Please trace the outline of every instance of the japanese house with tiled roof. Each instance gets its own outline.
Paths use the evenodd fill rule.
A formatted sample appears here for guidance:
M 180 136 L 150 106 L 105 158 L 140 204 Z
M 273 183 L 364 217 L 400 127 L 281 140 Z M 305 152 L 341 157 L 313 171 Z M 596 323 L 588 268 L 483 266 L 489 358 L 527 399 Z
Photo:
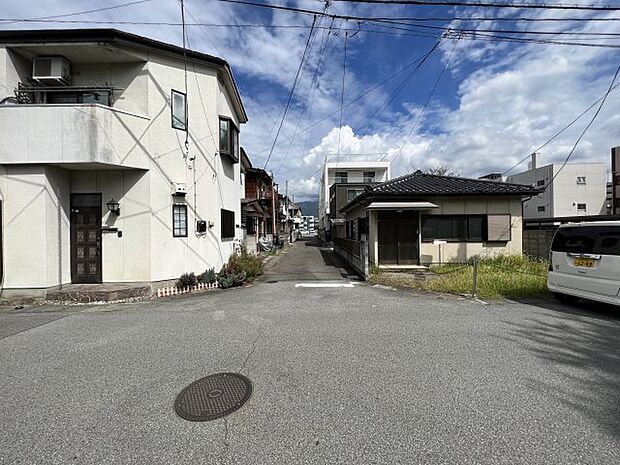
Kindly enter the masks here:
M 335 246 L 340 253 L 348 257 L 354 266 L 366 274 L 369 266 L 400 267 L 426 266 L 441 261 L 464 261 L 474 256 L 489 256 L 501 253 L 512 254 L 522 254 L 522 200 L 538 193 L 536 189 L 529 186 L 483 180 L 425 174 L 419 171 L 368 188 L 340 209 L 345 215 L 345 226 L 344 237 L 334 238 Z

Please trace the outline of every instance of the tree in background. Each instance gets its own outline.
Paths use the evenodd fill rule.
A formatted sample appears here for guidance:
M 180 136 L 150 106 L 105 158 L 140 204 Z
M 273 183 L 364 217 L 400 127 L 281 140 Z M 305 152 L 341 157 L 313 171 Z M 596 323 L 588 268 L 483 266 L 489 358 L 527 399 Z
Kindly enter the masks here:
M 426 174 L 442 176 L 452 176 L 456 177 L 461 176 L 461 172 L 457 172 L 451 171 L 448 167 L 441 165 L 434 166 L 436 167 L 426 169 L 424 172 Z

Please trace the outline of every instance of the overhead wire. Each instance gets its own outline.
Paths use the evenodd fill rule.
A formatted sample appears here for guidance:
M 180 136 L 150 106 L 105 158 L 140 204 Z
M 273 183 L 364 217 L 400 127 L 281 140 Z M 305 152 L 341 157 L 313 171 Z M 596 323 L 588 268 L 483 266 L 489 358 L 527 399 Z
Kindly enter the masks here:
M 306 59 L 306 56 L 311 39 L 314 31 L 314 27 L 318 16 L 314 16 L 311 29 L 307 39 L 306 43 L 299 66 L 297 70 L 293 84 L 290 90 L 283 114 L 275 137 L 268 156 L 265 162 L 263 169 L 266 169 L 274 150 L 289 108 L 291 103 L 294 92 L 302 69 Z
M 61 14 L 38 17 L 31 19 L 40 21 L 45 20 L 50 20 L 69 17 L 90 14 L 105 11 L 122 8 L 134 5 L 149 2 L 152 0 L 138 0 L 130 2 L 99 8 Z M 8 19 L 0 19 L 0 22 L 4 25 L 23 21 L 22 19 L 16 18 L 10 18 Z
M 578 145 L 586 133 L 590 128 L 597 118 L 601 111 L 604 105 L 614 86 L 619 73 L 620 73 L 620 64 L 616 70 L 614 74 L 613 78 L 606 92 L 603 96 L 597 109 L 595 113 L 589 122 L 580 134 L 575 142 L 566 158 L 561 166 L 549 182 L 545 187 L 544 190 L 548 189 L 555 179 L 564 168 L 574 153 Z
M 512 3 L 508 2 L 492 2 L 472 1 L 472 2 L 448 0 L 443 1 L 439 0 L 335 0 L 342 3 L 364 3 L 373 4 L 396 5 L 438 6 L 457 6 L 481 8 L 499 8 L 522 9 L 566 10 L 589 11 L 620 11 L 620 7 L 616 7 L 603 5 L 579 5 L 539 3 L 527 2 Z
M 421 58 L 417 58 L 394 72 L 386 78 L 361 93 L 353 99 L 345 103 L 345 108 L 352 105 L 390 81 L 416 64 Z M 339 109 L 336 109 L 315 122 L 307 126 L 299 132 L 305 132 L 314 128 L 339 112 Z M 280 142 L 277 145 L 287 142 L 290 139 L 285 139 Z M 256 154 L 260 155 L 268 150 L 264 150 Z
M 336 162 L 338 162 L 340 151 L 341 137 L 343 117 L 344 100 L 345 90 L 346 67 L 347 59 L 347 50 L 348 36 L 348 32 L 345 33 L 344 46 L 343 68 L 342 77 L 341 95 L 340 110 L 340 116 L 339 125 L 338 138 L 337 151 Z
M 459 40 L 457 39 L 454 44 L 446 59 L 442 68 L 436 79 L 426 100 L 422 108 L 418 114 L 414 124 L 404 139 L 398 151 L 395 155 L 391 162 L 393 165 L 402 153 L 402 151 L 409 139 L 409 138 L 418 126 L 419 123 L 427 108 L 438 85 L 449 64 L 451 59 L 458 44 Z M 387 157 L 387 154 L 380 159 L 380 162 Z
M 288 148 L 285 154 L 282 158 L 279 166 L 275 173 L 278 174 L 282 168 L 299 130 L 302 121 L 309 108 L 311 116 L 315 92 L 318 86 L 316 85 L 318 76 L 327 46 L 329 38 L 331 35 L 331 30 L 326 30 L 324 34 L 323 40 L 319 48 L 319 57 L 303 103 L 301 112 L 297 120 L 297 124 L 294 131 L 293 136 L 289 139 L 290 141 Z M 305 138 L 304 147 L 307 143 L 308 137 Z M 333 17 L 330 26 L 333 26 L 334 21 Z M 309 106 L 308 104 L 308 100 L 312 96 Z M 308 132 L 306 132 L 306 136 L 308 136 Z
M 386 98 L 365 121 L 358 129 L 358 133 L 361 133 L 371 122 L 374 117 L 381 111 L 391 103 L 406 86 L 413 76 L 423 65 L 436 49 L 440 47 L 443 38 L 442 36 L 420 60 L 418 64 L 411 70 Z
M 502 172 L 502 175 L 506 175 L 527 160 L 531 158 L 531 153 L 535 153 L 541 150 L 567 130 L 571 127 L 580 119 L 599 103 L 603 98 L 603 96 L 601 96 L 572 120 L 541 145 L 532 151 L 532 152 L 521 159 L 516 163 L 506 170 Z M 613 85 L 612 91 L 613 91 L 620 86 L 620 83 Z

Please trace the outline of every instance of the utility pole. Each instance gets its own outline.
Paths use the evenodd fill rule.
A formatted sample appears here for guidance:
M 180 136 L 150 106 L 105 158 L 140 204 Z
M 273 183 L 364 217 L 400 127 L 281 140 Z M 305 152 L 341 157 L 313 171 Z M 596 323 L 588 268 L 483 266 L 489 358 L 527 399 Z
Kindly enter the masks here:
M 289 215 L 289 209 L 288 188 L 288 180 L 286 180 L 285 185 L 285 208 L 286 213 L 285 218 L 286 218 L 285 229 L 287 240 L 290 240 L 290 236 Z
M 272 242 L 275 246 L 276 228 L 276 212 L 275 203 L 276 201 L 275 190 L 274 175 L 272 170 L 271 175 L 272 198 Z

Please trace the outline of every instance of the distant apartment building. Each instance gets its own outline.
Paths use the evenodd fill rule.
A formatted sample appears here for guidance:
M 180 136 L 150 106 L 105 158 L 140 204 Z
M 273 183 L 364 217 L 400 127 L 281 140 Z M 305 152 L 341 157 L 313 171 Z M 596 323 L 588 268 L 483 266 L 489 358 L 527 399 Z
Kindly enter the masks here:
M 389 162 L 373 161 L 359 161 L 355 162 L 328 162 L 324 164 L 320 183 L 319 200 L 318 234 L 323 238 L 331 238 L 332 221 L 330 221 L 330 214 L 340 212 L 332 212 L 330 206 L 330 190 L 333 184 L 350 184 L 350 188 L 346 191 L 346 196 L 353 196 L 362 192 L 365 185 L 371 185 L 374 183 L 384 182 L 390 179 L 391 175 Z
M 311 236 L 316 234 L 316 230 L 315 226 L 316 222 L 316 218 L 313 216 L 301 216 L 301 220 L 299 228 L 301 235 L 306 236 Z
M 523 208 L 524 219 L 535 219 L 607 214 L 607 165 L 603 163 L 569 163 L 563 166 L 559 164 L 551 164 L 543 166 L 537 166 L 537 154 L 533 154 L 528 171 L 508 176 L 507 182 L 532 186 L 538 189 L 544 189 L 543 192 L 524 201 Z

